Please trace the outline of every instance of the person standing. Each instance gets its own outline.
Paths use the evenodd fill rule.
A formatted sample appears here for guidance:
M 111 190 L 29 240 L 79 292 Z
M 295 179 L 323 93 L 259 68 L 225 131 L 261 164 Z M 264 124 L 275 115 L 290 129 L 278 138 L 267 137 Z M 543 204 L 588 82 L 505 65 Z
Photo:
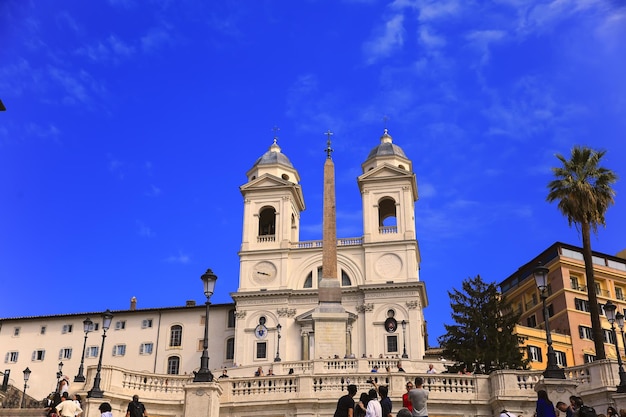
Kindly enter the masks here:
M 427 403 L 429 392 L 423 388 L 423 379 L 420 377 L 415 377 L 415 387 L 409 393 L 409 398 L 411 402 L 413 407 L 412 414 L 415 417 L 428 417 Z
M 355 405 L 354 410 L 353 417 L 365 417 L 368 401 L 369 403 L 369 397 L 368 393 L 363 392 L 360 396 L 359 400 Z
M 553 403 L 549 400 L 547 392 L 544 390 L 537 391 L 536 416 L 537 417 L 556 417 L 555 407 L 554 407 Z
M 82 413 L 83 411 L 80 406 L 79 406 L 73 401 L 69 399 L 69 394 L 66 392 L 64 392 L 61 397 L 62 401 L 56 407 L 57 413 L 62 417 L 74 417 L 77 415 Z
M 100 404 L 99 408 L 98 408 L 101 413 L 101 417 L 113 417 L 112 412 L 112 408 L 109 402 L 104 402 Z
M 426 373 L 431 374 L 437 373 L 436 372 L 434 368 L 434 365 L 433 364 L 429 364 L 429 367 L 427 371 L 426 372 Z
M 353 417 L 355 402 L 353 398 L 357 392 L 357 386 L 352 384 L 347 386 L 348 394 L 343 396 L 338 400 L 336 410 L 333 417 Z
M 368 393 L 369 400 L 366 411 L 365 417 L 383 417 L 382 412 L 382 408 L 379 401 L 378 402 L 378 397 L 376 389 L 370 389 Z
M 403 407 L 407 409 L 412 412 L 413 409 L 412 404 L 409 398 L 409 393 L 414 387 L 413 383 L 409 380 L 406 384 L 406 388 L 407 392 L 403 394 L 402 399 Z
M 145 407 L 143 403 L 139 402 L 139 395 L 133 395 L 132 400 L 128 405 L 126 415 L 125 417 L 148 417 Z
M 382 417 L 394 417 L 392 413 L 392 404 L 391 400 L 388 396 L 388 386 L 384 385 L 377 388 L 381 398 L 380 403 L 382 411 Z

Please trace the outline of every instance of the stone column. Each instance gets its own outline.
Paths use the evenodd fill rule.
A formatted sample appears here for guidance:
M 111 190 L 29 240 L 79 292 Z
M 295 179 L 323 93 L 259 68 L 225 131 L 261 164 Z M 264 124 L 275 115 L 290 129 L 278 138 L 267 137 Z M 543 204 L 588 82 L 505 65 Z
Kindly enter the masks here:
M 213 417 L 219 417 L 220 411 L 220 400 L 223 390 L 219 383 L 215 382 L 192 383 L 187 384 L 184 388 L 185 392 L 184 411 L 183 417 L 196 417 L 200 416 Z

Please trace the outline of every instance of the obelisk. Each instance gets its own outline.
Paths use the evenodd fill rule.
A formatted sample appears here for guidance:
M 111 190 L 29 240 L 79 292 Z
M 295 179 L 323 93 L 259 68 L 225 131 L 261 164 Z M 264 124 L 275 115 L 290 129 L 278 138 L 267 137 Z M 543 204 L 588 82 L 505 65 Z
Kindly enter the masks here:
M 318 291 L 319 303 L 312 316 L 314 322 L 315 346 L 315 356 L 325 358 L 338 356 L 343 357 L 348 354 L 346 344 L 348 315 L 341 303 L 342 295 L 338 276 L 337 259 L 336 214 L 335 179 L 334 164 L 331 157 L 332 151 L 330 138 L 333 133 L 329 131 L 325 133 L 328 137 L 326 150 L 327 156 L 324 166 L 323 238 L 322 259 L 322 277 L 319 283 Z

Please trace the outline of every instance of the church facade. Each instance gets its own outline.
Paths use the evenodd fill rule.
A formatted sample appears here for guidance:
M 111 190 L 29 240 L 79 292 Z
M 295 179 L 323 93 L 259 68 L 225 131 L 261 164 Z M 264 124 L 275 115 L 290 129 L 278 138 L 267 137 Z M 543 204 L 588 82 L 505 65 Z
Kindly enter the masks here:
M 210 368 L 218 370 L 226 367 L 231 375 L 251 375 L 255 368 L 324 358 L 385 358 L 387 365 L 422 360 L 426 346 L 426 327 L 423 312 L 428 303 L 425 286 L 419 276 L 420 255 L 415 230 L 415 204 L 418 197 L 416 180 L 411 161 L 386 131 L 364 159 L 356 183 L 361 193 L 363 208 L 363 236 L 336 238 L 334 187 L 334 170 L 329 143 L 326 161 L 320 155 L 320 169 L 324 164 L 325 186 L 323 241 L 300 241 L 300 219 L 305 206 L 299 173 L 275 141 L 246 174 L 247 181 L 241 187 L 244 207 L 238 291 L 233 294 L 234 304 L 211 305 L 209 346 Z M 55 386 L 59 363 L 63 362 L 62 373 L 73 379 L 81 365 L 86 369 L 98 363 L 102 329 L 98 313 L 90 313 L 0 319 L 0 343 L 5 367 L 16 386 L 20 386 L 22 370 L 27 367 L 32 371 L 29 392 L 35 398 L 47 395 Z M 103 364 L 131 371 L 176 375 L 190 374 L 199 367 L 206 309 L 190 303 L 186 306 L 139 310 L 134 299 L 129 309 L 114 311 L 113 322 L 106 335 L 106 346 L 102 352 Z M 83 321 L 88 315 L 94 323 L 87 333 Z

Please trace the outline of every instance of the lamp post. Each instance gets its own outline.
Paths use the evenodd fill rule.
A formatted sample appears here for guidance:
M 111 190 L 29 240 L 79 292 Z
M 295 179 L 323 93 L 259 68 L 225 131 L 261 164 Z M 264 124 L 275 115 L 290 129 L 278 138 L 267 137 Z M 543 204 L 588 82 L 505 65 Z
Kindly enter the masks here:
M 57 380 L 57 392 L 61 393 L 60 380 L 63 374 L 62 372 L 63 364 L 64 366 L 63 362 L 60 362 L 58 365 L 58 370 L 56 374 Z
M 20 408 L 25 408 L 26 391 L 27 387 L 27 383 L 29 379 L 31 372 L 31 370 L 27 367 L 23 372 L 24 381 L 24 385 L 22 397 L 21 406 Z
M 81 361 L 78 372 L 74 379 L 74 382 L 85 382 L 85 377 L 83 373 L 84 369 L 84 360 L 88 333 L 92 331 L 93 327 L 93 323 L 88 317 L 83 321 L 85 337 L 84 338 L 84 343 L 82 352 Z
M 408 355 L 406 349 L 406 321 L 404 320 L 402 320 L 401 324 L 403 332 L 403 351 L 402 358 L 408 358 Z
M 102 362 L 106 333 L 110 326 L 113 318 L 113 314 L 108 309 L 102 314 L 103 324 L 103 331 L 102 340 L 97 370 L 92 389 L 87 393 L 87 398 L 103 398 L 104 391 L 100 389 L 101 376 L 101 372 Z
M 214 292 L 217 276 L 213 273 L 211 269 L 208 269 L 201 277 L 204 287 L 204 293 L 207 300 L 205 304 L 206 308 L 205 317 L 205 324 L 203 344 L 203 351 L 201 357 L 200 369 L 196 372 L 195 370 L 193 382 L 212 382 L 214 378 L 209 368 L 208 341 L 208 331 L 210 298 Z
M 624 315 L 620 312 L 616 313 L 617 306 L 609 300 L 605 305 L 604 308 L 607 319 L 611 325 L 611 330 L 614 337 L 614 342 L 616 350 L 619 369 L 619 374 L 620 382 L 617 388 L 617 393 L 626 393 L 626 372 L 624 371 L 623 364 L 617 340 L 617 337 L 614 324 L 617 321 L 620 328 L 623 340 Z
M 549 320 L 549 316 L 546 304 L 548 283 L 548 275 L 549 269 L 540 264 L 533 270 L 534 279 L 539 290 L 542 301 L 546 334 L 547 348 L 547 366 L 543 374 L 544 378 L 566 379 L 564 372 L 556 363 L 556 354 L 552 346 L 552 341 Z
M 279 353 L 280 347 L 281 331 L 282 327 L 279 322 L 276 327 L 277 331 L 277 351 L 276 356 L 274 360 L 274 362 L 280 362 L 281 360 Z

